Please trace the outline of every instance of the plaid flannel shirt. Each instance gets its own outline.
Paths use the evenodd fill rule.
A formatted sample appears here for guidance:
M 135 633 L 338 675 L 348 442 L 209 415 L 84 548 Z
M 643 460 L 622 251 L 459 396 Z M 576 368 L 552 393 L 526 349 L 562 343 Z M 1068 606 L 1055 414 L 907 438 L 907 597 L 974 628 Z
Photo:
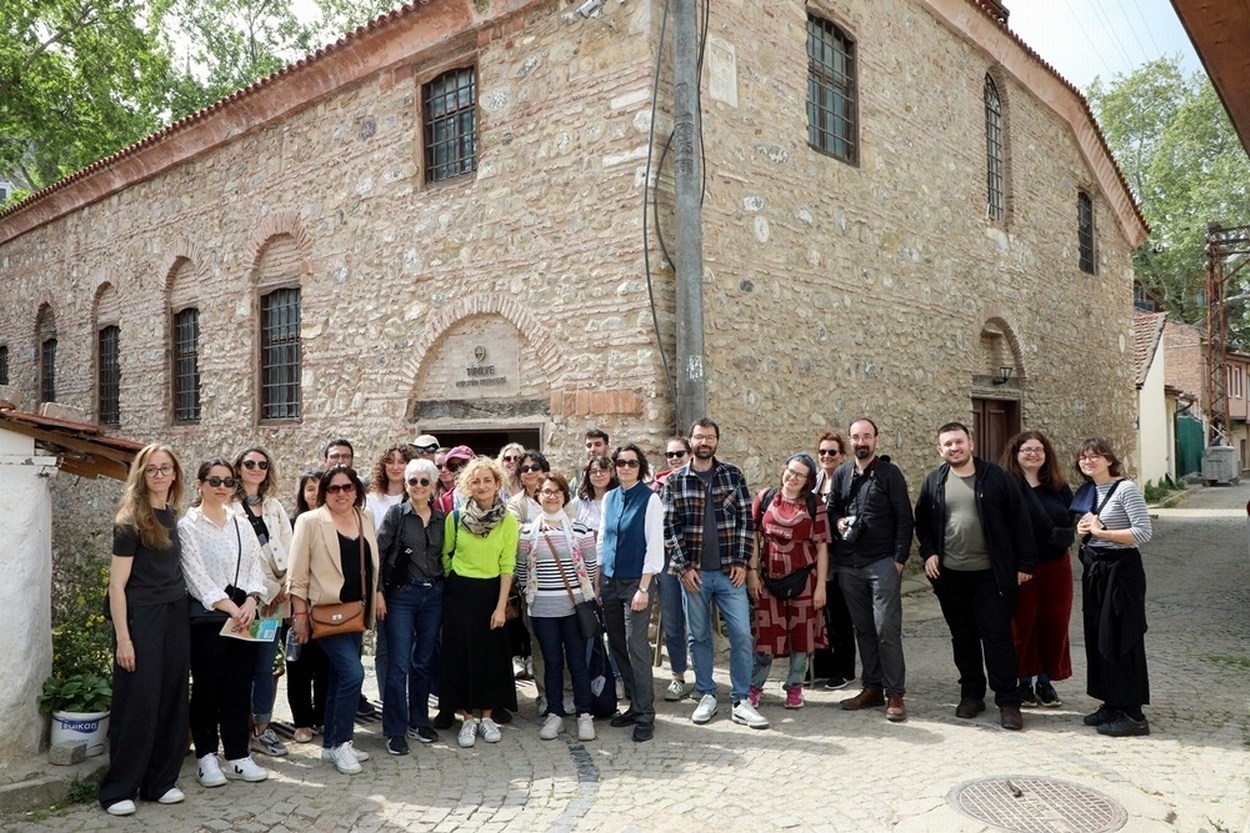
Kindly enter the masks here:
M 670 472 L 661 492 L 664 509 L 665 548 L 672 574 L 679 575 L 688 566 L 700 569 L 703 546 L 703 528 L 706 494 L 703 482 L 687 465 Z M 746 565 L 750 559 L 754 528 L 751 512 L 751 496 L 742 473 L 736 466 L 713 459 L 714 475 L 712 493 L 717 528 L 719 535 L 721 567 L 726 572 L 734 565 Z

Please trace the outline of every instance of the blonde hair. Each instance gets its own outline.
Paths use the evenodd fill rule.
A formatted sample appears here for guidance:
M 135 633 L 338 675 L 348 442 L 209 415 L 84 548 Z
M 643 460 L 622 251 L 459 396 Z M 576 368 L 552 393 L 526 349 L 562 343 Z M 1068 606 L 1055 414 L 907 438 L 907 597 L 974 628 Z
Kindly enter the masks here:
M 150 458 L 154 453 L 163 452 L 169 456 L 174 469 L 167 498 L 167 505 L 176 512 L 182 501 L 184 490 L 182 465 L 171 448 L 153 442 L 141 449 L 132 461 L 115 521 L 118 526 L 129 526 L 135 530 L 143 546 L 152 549 L 167 549 L 172 543 L 169 531 L 157 518 L 150 501 L 145 472 Z
M 478 456 L 470 459 L 457 475 L 457 489 L 464 499 L 472 499 L 472 494 L 468 484 L 475 478 L 481 474 L 483 469 L 488 470 L 495 480 L 498 486 L 503 486 L 505 478 L 504 470 L 499 462 L 493 458 L 484 456 Z

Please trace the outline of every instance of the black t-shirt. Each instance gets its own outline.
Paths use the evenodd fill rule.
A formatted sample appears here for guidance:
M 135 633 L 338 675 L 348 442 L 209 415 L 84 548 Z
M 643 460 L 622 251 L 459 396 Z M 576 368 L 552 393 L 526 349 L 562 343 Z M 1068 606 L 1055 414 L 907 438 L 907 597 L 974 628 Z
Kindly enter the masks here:
M 716 476 L 715 467 L 704 471 L 692 469 L 704 486 L 705 494 L 702 549 L 700 556 L 700 569 L 712 572 L 720 572 L 722 568 L 721 559 L 720 536 L 717 523 L 713 498 L 713 488 Z
M 340 548 L 340 560 L 345 581 L 340 592 L 340 602 L 362 601 L 360 576 L 362 547 L 359 539 L 350 538 L 339 532 L 338 537 Z M 372 586 L 373 567 L 369 542 L 363 540 L 363 553 L 365 560 L 366 581 L 365 586 Z M 364 598 L 367 610 L 372 608 L 372 598 Z
M 168 531 L 171 543 L 169 547 L 161 549 L 152 549 L 143 545 L 135 529 L 131 526 L 114 526 L 113 555 L 120 557 L 132 558 L 131 572 L 126 587 L 127 606 L 147 606 L 171 603 L 185 596 L 186 590 L 180 563 L 180 544 L 175 515 L 170 508 L 154 510 L 157 519 Z

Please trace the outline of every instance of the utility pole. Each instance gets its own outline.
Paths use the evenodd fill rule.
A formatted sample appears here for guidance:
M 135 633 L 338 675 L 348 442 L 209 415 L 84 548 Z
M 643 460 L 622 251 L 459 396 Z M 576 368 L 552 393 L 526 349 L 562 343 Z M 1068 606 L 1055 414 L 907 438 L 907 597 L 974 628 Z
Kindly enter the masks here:
M 1227 384 L 1228 365 L 1227 361 L 1228 303 L 1244 297 L 1240 295 L 1226 297 L 1228 284 L 1247 264 L 1246 256 L 1250 254 L 1250 226 L 1224 228 L 1217 222 L 1208 223 L 1207 244 L 1207 317 L 1205 401 L 1208 418 L 1207 442 L 1209 446 L 1224 446 L 1229 444 L 1230 417 Z
M 702 239 L 702 161 L 698 153 L 699 137 L 697 41 L 696 30 L 697 0 L 674 0 L 674 95 L 675 199 L 676 247 L 675 251 L 677 382 L 676 418 L 678 431 L 684 435 L 695 420 L 706 416 L 706 388 L 704 370 L 703 278 Z

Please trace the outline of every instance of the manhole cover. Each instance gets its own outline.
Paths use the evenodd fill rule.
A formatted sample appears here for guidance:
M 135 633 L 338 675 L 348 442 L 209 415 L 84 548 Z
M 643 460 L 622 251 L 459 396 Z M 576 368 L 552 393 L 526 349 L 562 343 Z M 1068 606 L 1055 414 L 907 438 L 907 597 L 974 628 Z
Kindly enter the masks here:
M 1107 833 L 1118 830 L 1126 824 L 1127 814 L 1119 804 L 1107 796 L 1083 786 L 1055 779 L 1024 775 L 990 777 L 966 782 L 952 789 L 948 796 L 949 803 L 963 813 L 979 820 L 1015 833 Z

